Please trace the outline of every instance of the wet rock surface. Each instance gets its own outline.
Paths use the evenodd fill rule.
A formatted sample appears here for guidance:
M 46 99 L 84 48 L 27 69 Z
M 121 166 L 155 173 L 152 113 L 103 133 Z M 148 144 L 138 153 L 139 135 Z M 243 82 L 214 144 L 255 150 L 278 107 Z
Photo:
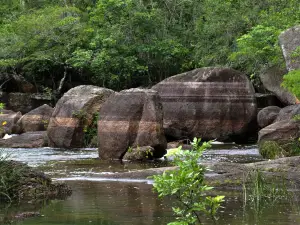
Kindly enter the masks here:
M 209 169 L 206 174 L 205 178 L 207 183 L 215 187 L 223 190 L 230 189 L 242 188 L 243 182 L 252 182 L 247 179 L 247 174 L 252 171 L 258 170 L 266 175 L 266 182 L 271 182 L 274 177 L 280 177 L 284 178 L 287 183 L 287 187 L 292 188 L 300 188 L 300 180 L 299 176 L 300 168 L 300 159 L 299 155 L 294 157 L 282 158 L 274 160 L 243 164 L 238 163 L 224 162 L 203 162 L 202 164 Z M 174 167 L 166 167 L 146 169 L 120 173 L 107 174 L 103 174 L 101 177 L 109 179 L 150 179 L 152 175 L 157 175 L 161 174 L 166 171 L 172 170 L 176 170 L 178 168 L 173 166 Z

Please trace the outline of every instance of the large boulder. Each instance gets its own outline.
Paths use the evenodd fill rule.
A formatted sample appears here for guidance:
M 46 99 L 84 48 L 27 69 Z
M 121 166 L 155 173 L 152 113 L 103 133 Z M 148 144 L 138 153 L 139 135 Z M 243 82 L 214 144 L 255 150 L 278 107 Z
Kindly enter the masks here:
M 8 110 L 4 110 L 3 113 L 0 113 L 0 137 L 1 137 L 5 134 L 9 134 L 13 133 L 13 130 L 17 122 L 22 116 L 23 115 L 19 112 L 13 112 Z
M 98 126 L 99 155 L 101 159 L 122 159 L 129 148 L 135 148 L 145 146 L 151 146 L 154 150 L 149 156 L 156 158 L 162 157 L 164 155 L 167 144 L 164 134 L 163 127 L 163 113 L 160 98 L 156 91 L 144 89 L 130 89 L 115 94 L 106 101 L 101 108 L 99 117 Z
M 286 30 L 280 34 L 279 39 L 280 44 L 286 64 L 287 71 L 291 71 L 296 69 L 300 69 L 300 56 L 295 56 L 294 52 L 295 53 L 299 53 L 300 49 L 300 26 L 298 25 Z
M 281 108 L 276 106 L 271 106 L 264 108 L 258 112 L 257 119 L 258 125 L 262 128 L 263 128 L 273 123 L 277 117 Z
M 188 138 L 192 140 L 195 137 L 200 137 L 207 140 L 210 139 L 227 140 L 231 137 L 241 135 L 247 131 L 249 123 L 256 119 L 257 108 L 254 89 L 248 78 L 242 72 L 227 68 L 201 68 L 171 77 L 164 80 L 153 87 L 154 90 L 157 90 L 162 99 L 164 115 L 164 122 L 165 134 L 171 139 L 183 139 Z
M 266 89 L 277 96 L 277 98 L 281 101 L 283 105 L 291 105 L 296 103 L 296 99 L 295 96 L 281 86 L 281 84 L 283 81 L 283 76 L 288 72 L 286 69 L 282 69 L 277 67 L 272 67 L 267 69 L 267 70 L 260 74 L 260 79 Z
M 95 114 L 99 112 L 101 106 L 106 100 L 114 91 L 104 88 L 88 85 L 82 85 L 71 89 L 63 95 L 63 96 L 57 103 L 54 111 L 51 117 L 47 130 L 49 141 L 49 146 L 53 147 L 66 148 L 73 148 L 84 147 L 84 141 L 85 129 L 89 127 L 92 123 L 93 118 Z
M 30 132 L 24 133 L 20 135 L 15 135 L 9 138 L 5 139 L 0 139 L 0 147 L 7 148 L 38 148 L 47 146 L 47 142 L 46 131 L 40 131 L 36 132 Z
M 16 125 L 18 127 L 19 131 L 18 133 L 28 132 L 33 131 L 45 131 L 47 128 L 49 121 L 54 109 L 47 105 L 45 104 L 27 113 L 21 117 L 18 121 Z
M 276 122 L 266 127 L 259 131 L 259 141 L 258 139 L 259 150 L 262 156 L 266 158 L 274 158 L 291 156 L 300 154 L 300 144 L 299 140 L 300 136 L 300 120 L 281 120 L 283 121 Z
M 299 115 L 300 117 L 300 106 L 298 103 L 297 105 L 293 105 L 289 106 L 286 107 L 281 109 L 279 112 L 277 117 L 275 121 L 276 122 L 284 120 L 289 120 L 294 119 Z M 299 117 L 298 119 L 300 119 Z

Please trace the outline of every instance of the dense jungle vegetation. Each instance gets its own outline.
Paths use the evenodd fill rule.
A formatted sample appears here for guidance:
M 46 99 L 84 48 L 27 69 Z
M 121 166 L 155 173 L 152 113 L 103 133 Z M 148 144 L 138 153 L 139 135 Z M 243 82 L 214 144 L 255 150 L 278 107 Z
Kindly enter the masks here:
M 283 30 L 300 23 L 300 1 L 296 0 L 0 0 L 0 74 L 22 74 L 25 78 L 43 88 L 55 89 L 57 84 L 65 75 L 69 81 L 85 84 L 93 84 L 118 90 L 126 88 L 141 86 L 149 86 L 169 76 L 198 67 L 226 65 L 244 71 L 254 80 L 261 71 L 273 65 L 279 65 L 284 66 L 282 54 L 278 42 L 278 36 Z

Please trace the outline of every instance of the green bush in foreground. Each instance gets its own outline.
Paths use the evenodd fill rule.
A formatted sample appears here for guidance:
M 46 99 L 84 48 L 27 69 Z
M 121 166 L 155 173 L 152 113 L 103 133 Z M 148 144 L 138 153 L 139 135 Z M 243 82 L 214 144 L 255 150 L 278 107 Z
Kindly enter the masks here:
M 173 207 L 173 211 L 177 217 L 177 221 L 169 223 L 169 225 L 188 225 L 201 224 L 201 215 L 206 215 L 211 216 L 214 220 L 218 208 L 223 200 L 224 196 L 218 196 L 214 197 L 206 195 L 206 192 L 213 188 L 204 184 L 204 174 L 207 168 L 197 162 L 205 149 L 211 146 L 209 142 L 205 142 L 200 146 L 200 139 L 194 138 L 192 143 L 193 149 L 190 151 L 181 150 L 181 146 L 168 152 L 167 156 L 171 156 L 174 157 L 174 164 L 179 167 L 176 170 L 166 171 L 161 175 L 153 175 L 154 183 L 154 190 L 159 193 L 159 197 L 171 196 L 175 198 L 177 207 Z

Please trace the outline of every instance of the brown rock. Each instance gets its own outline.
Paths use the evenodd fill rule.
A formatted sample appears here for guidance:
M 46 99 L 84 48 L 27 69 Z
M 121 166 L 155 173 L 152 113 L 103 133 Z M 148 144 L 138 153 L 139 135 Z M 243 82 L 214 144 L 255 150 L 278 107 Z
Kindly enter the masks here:
M 22 114 L 19 112 L 15 113 L 14 111 L 13 113 L 5 114 L 0 114 L 0 131 L 1 137 L 5 134 L 11 134 L 14 127 L 19 119 L 21 118 Z M 5 112 L 10 112 L 8 111 L 7 111 Z
M 300 26 L 295 26 L 289 29 L 288 29 L 280 34 L 279 39 L 280 44 L 286 64 L 287 71 L 291 71 L 296 69 L 300 69 L 300 56 L 293 56 L 293 53 L 298 50 L 299 51 L 300 49 L 298 49 L 300 45 Z
M 5 139 L 0 139 L 0 147 L 11 148 L 36 148 L 43 147 L 47 146 L 47 142 L 46 133 L 45 131 L 40 131 L 36 132 L 30 132 L 24 133 L 20 135 L 12 136 L 11 138 Z
M 225 140 L 234 135 L 240 135 L 247 131 L 248 124 L 255 119 L 257 111 L 256 100 L 254 94 L 254 89 L 248 78 L 243 74 L 235 70 L 227 68 L 201 68 L 168 78 L 154 86 L 153 89 L 157 90 L 162 99 L 164 114 L 164 123 L 165 133 L 169 138 L 182 139 L 188 138 L 192 140 L 195 137 L 200 137 L 206 140 L 213 139 Z
M 293 105 L 285 107 L 280 110 L 276 119 L 276 122 L 286 120 L 290 120 L 294 118 L 294 117 L 298 115 L 300 116 L 300 105 L 296 104 L 298 105 Z
M 263 128 L 273 123 L 277 117 L 281 108 L 280 108 L 276 106 L 269 106 L 259 111 L 257 118 L 258 125 L 262 128 Z
M 271 67 L 264 72 L 259 75 L 264 87 L 269 91 L 277 96 L 278 99 L 285 105 L 290 105 L 295 104 L 296 100 L 295 96 L 292 94 L 287 90 L 280 86 L 283 81 L 283 76 L 288 72 L 286 69 L 282 69 L 277 67 Z
M 47 130 L 49 141 L 49 146 L 54 147 L 66 148 L 70 148 L 83 147 L 84 145 L 83 141 L 84 137 L 84 129 L 89 126 L 92 122 L 93 115 L 99 112 L 99 110 L 104 101 L 114 92 L 111 90 L 94 86 L 88 85 L 81 85 L 69 90 L 57 103 L 49 123 Z
M 294 139 L 298 138 L 300 134 L 300 123 L 299 121 L 289 120 L 284 120 L 282 121 L 276 122 L 266 127 L 259 131 L 259 142 L 266 141 L 282 141 Z
M 44 131 L 46 130 L 49 123 L 49 121 L 54 109 L 47 105 L 45 104 L 27 113 L 21 117 L 18 121 L 16 125 L 19 127 L 21 133 L 25 132 L 36 131 Z
M 102 106 L 100 112 L 100 117 L 98 123 L 98 127 L 99 155 L 101 159 L 122 159 L 129 147 L 134 148 L 140 146 L 150 146 L 154 148 L 153 157 L 158 158 L 164 155 L 167 144 L 164 135 L 163 127 L 162 123 L 163 119 L 162 107 L 159 96 L 156 91 L 143 89 L 131 89 L 117 93 L 109 98 Z

